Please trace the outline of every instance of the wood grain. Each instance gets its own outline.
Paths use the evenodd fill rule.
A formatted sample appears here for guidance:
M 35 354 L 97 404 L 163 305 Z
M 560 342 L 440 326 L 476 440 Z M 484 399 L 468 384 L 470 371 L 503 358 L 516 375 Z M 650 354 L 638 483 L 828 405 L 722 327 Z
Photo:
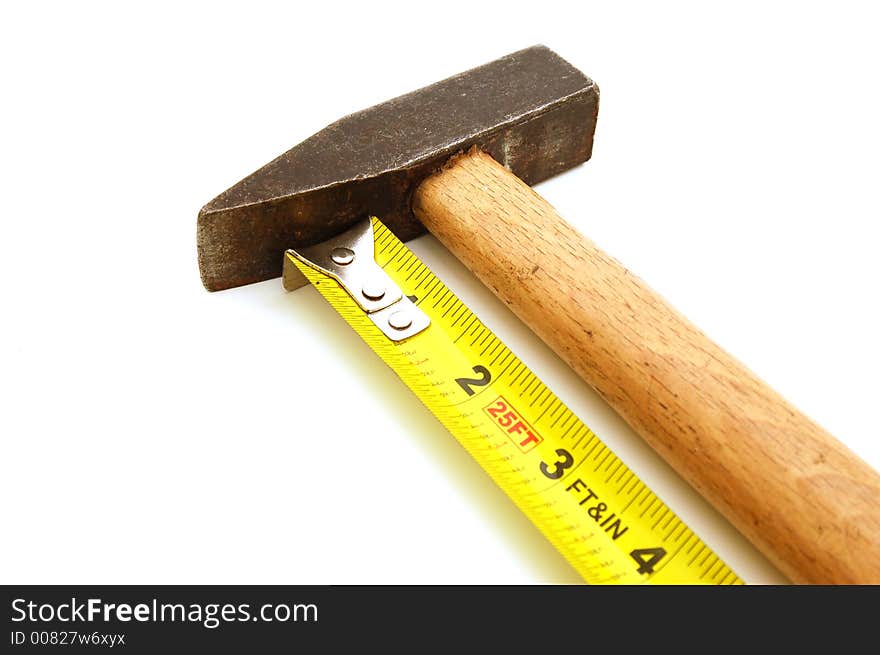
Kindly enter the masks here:
M 880 583 L 880 475 L 703 334 L 633 274 L 566 223 L 547 202 L 488 155 L 475 150 L 454 159 L 441 172 L 423 182 L 412 197 L 415 216 L 585 380 L 592 385 L 651 446 L 795 583 Z

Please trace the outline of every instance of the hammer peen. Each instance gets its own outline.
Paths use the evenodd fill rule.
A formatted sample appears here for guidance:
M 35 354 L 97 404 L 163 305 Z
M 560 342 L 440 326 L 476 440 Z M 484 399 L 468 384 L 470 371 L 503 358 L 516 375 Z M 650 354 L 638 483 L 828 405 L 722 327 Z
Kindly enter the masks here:
M 793 581 L 803 583 L 880 583 L 880 475 L 703 334 L 632 273 L 565 222 L 530 186 L 590 158 L 598 107 L 598 88 L 589 78 L 548 49 L 538 45 L 339 120 L 272 161 L 207 204 L 198 216 L 198 256 L 203 283 L 213 291 L 279 276 L 285 249 L 323 242 L 369 214 L 375 214 L 404 241 L 428 229 L 585 380 L 590 384 L 659 454 Z M 305 284 L 304 280 L 286 280 L 287 287 Z

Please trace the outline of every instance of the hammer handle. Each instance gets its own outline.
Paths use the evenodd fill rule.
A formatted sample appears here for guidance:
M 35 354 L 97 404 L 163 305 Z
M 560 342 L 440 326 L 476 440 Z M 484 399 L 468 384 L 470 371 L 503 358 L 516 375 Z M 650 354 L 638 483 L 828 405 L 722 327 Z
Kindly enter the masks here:
M 588 383 L 692 486 L 726 517 L 791 580 L 800 583 L 880 583 L 880 475 L 703 334 L 632 273 L 575 230 L 538 194 L 485 153 L 473 151 L 455 158 L 443 170 L 420 184 L 412 199 L 416 217 Z

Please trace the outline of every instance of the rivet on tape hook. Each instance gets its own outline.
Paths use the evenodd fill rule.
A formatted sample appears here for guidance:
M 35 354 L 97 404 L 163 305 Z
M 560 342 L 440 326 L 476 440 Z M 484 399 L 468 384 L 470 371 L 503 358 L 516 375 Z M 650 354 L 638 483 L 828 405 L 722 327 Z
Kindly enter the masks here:
M 430 320 L 401 290 L 375 261 L 375 248 L 372 221 L 367 217 L 349 229 L 325 242 L 311 246 L 289 250 L 297 259 L 335 279 L 387 337 L 393 341 L 401 341 L 425 330 L 430 324 Z M 285 263 L 285 278 L 294 273 L 287 268 L 296 268 Z

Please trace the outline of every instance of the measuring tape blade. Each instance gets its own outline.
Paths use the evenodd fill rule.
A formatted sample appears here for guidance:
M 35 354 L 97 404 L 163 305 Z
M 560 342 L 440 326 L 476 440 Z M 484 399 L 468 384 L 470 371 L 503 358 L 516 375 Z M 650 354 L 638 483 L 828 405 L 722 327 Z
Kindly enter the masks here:
M 329 242 L 285 254 L 285 277 L 303 274 L 368 345 L 391 368 L 572 565 L 589 584 L 742 584 L 742 580 L 704 543 L 405 246 L 375 216 Z

